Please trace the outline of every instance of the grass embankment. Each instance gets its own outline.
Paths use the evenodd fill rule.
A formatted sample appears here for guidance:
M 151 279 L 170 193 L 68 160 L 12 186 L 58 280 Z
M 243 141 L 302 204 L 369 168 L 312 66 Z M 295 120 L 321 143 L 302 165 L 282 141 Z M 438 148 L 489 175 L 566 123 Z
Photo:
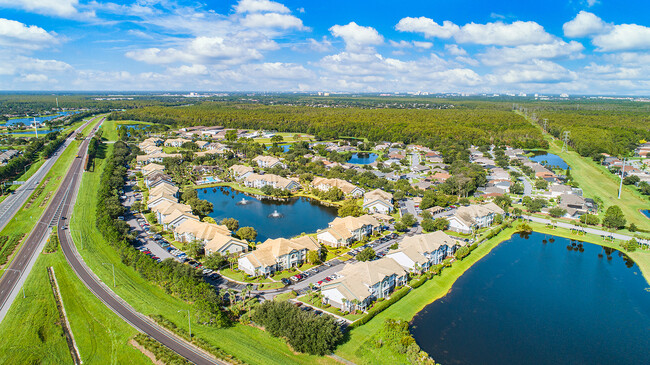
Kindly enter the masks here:
M 96 217 L 96 193 L 98 189 L 99 179 L 104 167 L 104 161 L 98 159 L 95 172 L 85 172 L 71 223 L 72 233 L 78 248 L 82 239 L 84 249 L 80 252 L 88 265 L 104 282 L 111 283 L 113 279 L 110 265 L 103 265 L 103 263 L 114 263 L 117 285 L 114 290 L 122 298 L 140 312 L 148 315 L 159 314 L 170 320 L 181 328 L 187 328 L 187 314 L 177 311 L 191 309 L 188 304 L 164 292 L 160 287 L 153 285 L 141 277 L 135 270 L 123 264 L 115 251 L 104 239 L 94 224 Z M 334 363 L 332 359 L 293 353 L 283 339 L 275 338 L 256 328 L 239 324 L 227 329 L 217 329 L 192 322 L 192 333 L 249 364 L 326 364 Z M 112 145 L 107 145 L 107 157 L 112 153 Z
M 614 205 L 618 205 L 622 210 L 629 224 L 634 223 L 638 228 L 650 231 L 650 220 L 641 213 L 640 210 L 647 209 L 650 204 L 647 198 L 642 195 L 632 186 L 623 185 L 623 189 L 620 200 L 618 197 L 618 191 L 620 182 L 619 178 L 611 173 L 603 166 L 598 164 L 590 159 L 582 157 L 575 151 L 562 152 L 562 142 L 556 139 L 544 132 L 544 137 L 549 141 L 549 147 L 548 151 L 561 157 L 571 168 L 571 174 L 573 178 L 583 190 L 583 195 L 588 198 L 599 198 L 603 201 L 605 208 Z M 541 129 L 537 124 L 530 121 L 535 125 Z
M 34 363 L 67 364 L 73 362 L 61 327 L 58 323 L 59 319 L 55 301 L 46 270 L 47 267 L 54 267 L 62 299 L 70 324 L 71 329 L 80 352 L 82 361 L 86 364 L 146 364 L 152 362 L 127 342 L 138 332 L 112 312 L 88 290 L 78 279 L 60 250 L 54 254 L 40 255 L 25 283 L 26 298 L 22 299 L 22 293 L 17 297 L 0 326 L 0 364 L 30 364 Z
M 428 304 L 446 295 L 454 283 L 463 273 L 487 254 L 500 243 L 510 238 L 514 232 L 514 228 L 508 228 L 489 241 L 481 245 L 462 261 L 455 261 L 450 268 L 445 268 L 440 275 L 433 278 L 418 288 L 413 290 L 403 298 L 379 314 L 367 323 L 350 331 L 350 339 L 338 348 L 335 354 L 358 364 L 368 364 L 377 363 L 379 358 L 381 363 L 408 363 L 405 354 L 397 354 L 387 346 L 377 347 L 373 342 L 373 335 L 377 334 L 383 326 L 386 319 L 396 319 L 409 321 Z

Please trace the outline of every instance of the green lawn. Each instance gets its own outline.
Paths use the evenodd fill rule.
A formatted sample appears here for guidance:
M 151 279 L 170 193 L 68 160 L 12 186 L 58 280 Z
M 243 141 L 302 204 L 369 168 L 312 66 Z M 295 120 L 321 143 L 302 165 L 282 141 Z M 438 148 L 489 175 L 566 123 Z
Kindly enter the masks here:
M 84 249 L 80 253 L 91 269 L 105 282 L 112 282 L 111 266 L 101 263 L 114 263 L 118 286 L 114 289 L 118 295 L 140 312 L 147 315 L 160 314 L 172 321 L 179 327 L 185 328 L 187 324 L 187 315 L 177 310 L 186 310 L 191 308 L 188 304 L 167 294 L 159 287 L 151 284 L 131 268 L 122 264 L 114 249 L 109 246 L 95 227 L 96 194 L 99 177 L 103 168 L 103 163 L 99 159 L 95 172 L 85 172 L 71 223 L 72 232 L 78 248 L 82 237 Z M 272 337 L 267 333 L 252 327 L 238 324 L 230 328 L 218 329 L 192 322 L 192 333 L 249 364 L 331 364 L 335 362 L 328 358 L 298 354 L 290 350 L 284 340 Z M 107 156 L 112 152 L 112 146 L 108 145 Z
M 116 141 L 119 139 L 117 133 L 117 125 L 130 125 L 139 124 L 148 125 L 152 125 L 152 123 L 129 120 L 125 121 L 107 120 L 102 124 L 103 134 L 103 138 L 105 138 L 109 141 Z
M 353 314 L 345 314 L 339 309 L 333 306 L 325 307 L 319 297 L 314 295 L 315 293 L 310 293 L 297 298 L 300 302 L 307 303 L 320 309 L 323 311 L 329 312 L 352 321 L 362 318 L 366 313 L 360 312 Z
M 623 190 L 621 195 L 621 199 L 618 199 L 618 191 L 620 179 L 611 173 L 604 167 L 587 158 L 582 157 L 576 152 L 572 150 L 568 152 L 562 152 L 562 143 L 545 133 L 544 136 L 549 142 L 550 147 L 548 151 L 561 157 L 571 168 L 571 174 L 575 180 L 583 190 L 585 197 L 592 198 L 598 197 L 602 200 L 606 208 L 612 205 L 618 205 L 623 211 L 627 219 L 628 223 L 634 223 L 639 229 L 650 230 L 650 220 L 639 211 L 642 209 L 647 209 L 650 204 L 647 197 L 642 196 L 633 186 L 623 185 Z
M 138 332 L 102 304 L 78 279 L 59 250 L 54 254 L 40 255 L 25 284 L 26 299 L 18 296 L 0 326 L 0 363 L 27 364 L 27 363 L 64 364 L 72 362 L 61 327 L 56 323 L 59 319 L 46 268 L 50 266 L 54 268 L 62 299 L 82 360 L 86 364 L 106 364 L 115 363 L 143 364 L 152 363 L 142 353 L 128 344 L 129 339 Z
M 340 356 L 357 364 L 372 364 L 377 363 L 377 359 L 382 359 L 380 363 L 400 364 L 409 363 L 405 355 L 393 352 L 387 346 L 377 347 L 372 343 L 374 334 L 378 333 L 386 319 L 398 319 L 410 321 L 412 317 L 427 305 L 444 296 L 451 288 L 453 284 L 463 273 L 500 243 L 510 238 L 514 231 L 513 227 L 503 231 L 490 241 L 481 245 L 462 261 L 457 261 L 449 268 L 445 268 L 440 275 L 433 278 L 420 287 L 412 291 L 403 298 L 365 324 L 350 331 L 350 340 L 339 347 L 335 353 Z
M 247 278 L 246 274 L 242 271 L 235 270 L 229 269 L 224 269 L 220 270 L 220 274 L 235 281 L 243 282 L 256 283 L 272 283 L 272 280 L 264 277 L 252 278 Z

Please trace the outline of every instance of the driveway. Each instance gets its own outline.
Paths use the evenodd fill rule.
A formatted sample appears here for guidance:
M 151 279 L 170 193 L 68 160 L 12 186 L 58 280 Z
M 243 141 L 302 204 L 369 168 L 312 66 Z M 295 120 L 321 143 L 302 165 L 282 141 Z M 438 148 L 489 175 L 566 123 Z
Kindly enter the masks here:
M 523 183 L 524 187 L 524 196 L 531 196 L 533 191 L 533 187 L 531 182 L 527 176 L 518 168 L 512 166 L 508 166 L 510 170 L 515 171 L 523 175 L 518 179 Z

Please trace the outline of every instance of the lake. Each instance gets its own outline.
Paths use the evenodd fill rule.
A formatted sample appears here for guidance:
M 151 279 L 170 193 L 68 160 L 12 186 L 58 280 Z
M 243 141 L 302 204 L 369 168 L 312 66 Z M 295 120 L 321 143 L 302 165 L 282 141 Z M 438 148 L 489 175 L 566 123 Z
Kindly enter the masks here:
M 36 121 L 40 123 L 57 118 L 58 117 L 77 113 L 75 112 L 69 111 L 71 112 L 60 112 L 54 115 L 39 117 L 35 117 Z M 11 119 L 7 121 L 7 125 L 14 125 L 19 123 L 23 123 L 25 125 L 30 125 L 34 122 L 34 117 L 31 117 L 27 118 L 23 118 Z
M 533 232 L 528 239 L 516 235 L 511 239 L 502 243 L 460 277 L 446 296 L 424 308 L 412 321 L 411 331 L 419 345 L 438 362 L 446 364 L 648 364 L 650 344 L 650 287 L 635 264 L 618 251 L 584 243 L 581 251 L 570 239 L 554 237 L 555 242 L 543 244 L 543 239 L 553 237 Z
M 650 210 L 641 210 L 641 214 L 642 213 L 648 218 L 650 218 Z
M 12 134 L 31 135 L 36 135 L 36 132 L 32 129 L 27 129 L 25 130 L 14 130 L 4 133 L 5 134 Z M 38 131 L 38 135 L 43 135 L 61 130 L 63 128 L 55 128 L 51 130 L 40 130 Z
M 533 151 L 534 155 L 528 158 L 532 161 L 534 161 L 546 166 L 557 167 L 561 168 L 566 170 L 568 168 L 568 164 L 560 157 L 557 155 L 549 153 L 542 151 Z
M 349 163 L 354 164 L 370 164 L 374 162 L 375 162 L 378 157 L 378 155 L 374 153 L 364 154 L 360 155 L 359 157 L 358 153 L 354 153 L 350 159 L 348 161 Z
M 278 201 L 267 199 L 258 199 L 228 187 L 217 187 L 215 188 L 197 189 L 198 197 L 209 201 L 214 205 L 214 211 L 208 215 L 218 222 L 224 218 L 234 218 L 239 221 L 240 227 L 247 226 L 254 227 L 258 233 L 256 241 L 263 242 L 268 238 L 290 238 L 305 233 L 314 233 L 319 229 L 326 228 L 331 221 L 337 216 L 337 208 L 324 206 L 307 198 L 292 198 L 288 201 Z M 275 210 L 283 216 L 277 218 L 269 217 Z M 241 204 L 243 198 L 248 204 Z

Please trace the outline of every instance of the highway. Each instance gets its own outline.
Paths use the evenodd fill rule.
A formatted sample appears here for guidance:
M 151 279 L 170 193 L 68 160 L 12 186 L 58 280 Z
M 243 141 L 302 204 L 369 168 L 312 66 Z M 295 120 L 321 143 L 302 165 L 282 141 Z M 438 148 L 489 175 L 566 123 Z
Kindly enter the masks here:
M 88 267 L 79 254 L 67 228 L 68 223 L 72 213 L 83 170 L 80 164 L 85 158 L 87 147 L 87 141 L 81 146 L 83 153 L 80 158 L 75 160 L 64 181 L 66 194 L 61 194 L 61 199 L 56 201 L 60 211 L 61 217 L 60 223 L 56 224 L 61 247 L 66 259 L 79 278 L 93 294 L 115 313 L 140 332 L 145 333 L 193 363 L 198 364 L 228 364 L 218 360 L 158 325 L 154 322 L 138 312 L 107 287 Z M 95 222 L 88 222 L 89 225 Z
M 74 136 L 90 123 L 96 121 L 96 118 L 93 118 L 78 128 L 56 151 L 53 156 L 46 160 L 44 164 L 40 167 L 36 173 L 32 176 L 12 194 L 7 197 L 4 201 L 0 203 L 0 231 L 4 228 L 17 212 L 24 204 L 32 193 L 47 174 L 58 159 L 63 151 L 67 148 L 74 139 Z
M 51 227 L 56 226 L 58 221 L 61 216 L 63 205 L 63 201 L 71 196 L 72 187 L 78 177 L 83 170 L 83 163 L 90 138 L 86 138 L 81 144 L 80 149 L 83 153 L 80 158 L 75 158 L 61 184 L 53 198 L 41 217 L 19 250 L 14 259 L 7 267 L 3 269 L 5 272 L 0 279 L 0 321 L 1 321 L 11 305 L 13 299 L 22 285 L 17 285 L 26 278 L 33 265 L 40 250 L 41 244 L 49 235 L 51 231 Z M 98 128 L 94 127 L 93 133 Z M 18 208 L 23 205 L 21 203 Z

